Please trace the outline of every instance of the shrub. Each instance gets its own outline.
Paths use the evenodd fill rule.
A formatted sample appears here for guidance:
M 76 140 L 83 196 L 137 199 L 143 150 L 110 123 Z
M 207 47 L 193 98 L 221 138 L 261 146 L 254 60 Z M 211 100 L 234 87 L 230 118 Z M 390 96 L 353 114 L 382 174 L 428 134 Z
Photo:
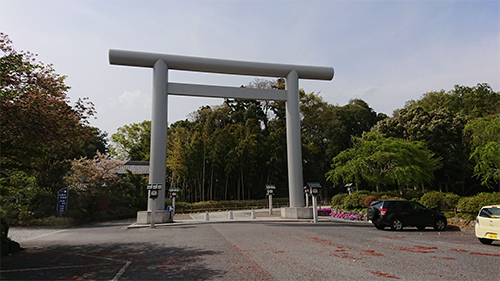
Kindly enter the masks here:
M 421 197 L 422 197 L 424 193 L 422 191 L 418 190 L 409 189 L 405 189 L 404 191 L 403 189 L 403 198 L 404 198 L 411 201 L 419 201 Z
M 439 210 L 441 206 L 441 202 L 444 195 L 443 193 L 436 191 L 432 191 L 425 194 L 421 197 L 420 202 L 421 203 L 425 206 L 430 209 Z
M 401 195 L 396 191 L 384 191 L 379 193 L 378 196 L 381 199 L 397 199 L 401 198 Z
M 377 197 L 373 195 L 369 195 L 368 198 L 367 196 L 364 202 L 365 207 L 371 206 L 370 205 L 373 201 L 377 200 Z
M 51 192 L 43 190 L 39 190 L 32 198 L 29 203 L 29 209 L 33 214 L 33 218 L 38 219 L 52 216 L 56 215 L 56 208 L 57 196 Z
M 1 238 L 2 240 L 7 239 L 8 235 L 9 226 L 5 218 L 3 217 L 1 217 L 0 220 Z
M 459 201 L 461 197 L 459 195 L 452 193 L 445 193 L 442 199 L 442 206 L 441 204 L 442 209 L 453 209 L 457 207 L 458 201 Z
M 459 213 L 458 212 L 457 217 L 467 220 L 471 221 L 475 220 L 476 216 L 476 214 L 466 213 Z
M 332 207 L 341 208 L 343 207 L 343 202 L 345 197 L 349 195 L 350 194 L 344 193 L 339 193 L 332 197 Z
M 359 192 L 355 192 L 350 195 L 346 196 L 343 201 L 343 208 L 348 209 L 363 208 L 365 207 L 364 203 L 366 199 L 370 194 L 371 196 L 371 192 L 367 191 L 357 191 Z
M 482 206 L 500 204 L 500 192 L 490 193 L 484 192 L 472 197 L 463 197 L 458 201 L 457 208 L 462 212 L 477 214 Z

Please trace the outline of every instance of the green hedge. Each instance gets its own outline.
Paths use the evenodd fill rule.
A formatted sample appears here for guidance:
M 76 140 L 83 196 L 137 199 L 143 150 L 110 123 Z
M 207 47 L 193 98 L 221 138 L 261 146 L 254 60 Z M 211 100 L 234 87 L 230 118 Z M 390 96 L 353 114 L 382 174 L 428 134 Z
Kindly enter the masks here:
M 436 191 L 430 191 L 432 192 L 425 193 L 420 199 L 420 203 L 421 203 L 429 209 L 438 210 L 440 209 L 441 205 L 442 198 L 444 197 L 444 193 Z
M 459 211 L 468 213 L 477 214 L 482 206 L 491 205 L 496 205 L 500 204 L 500 192 L 488 193 L 484 192 L 475 196 L 469 197 L 464 197 L 459 200 L 457 207 Z
M 343 204 L 344 198 L 348 196 L 350 194 L 344 193 L 339 193 L 332 197 L 332 202 L 331 204 L 333 208 L 343 208 Z
M 262 199 L 260 200 L 250 200 L 228 201 L 205 201 L 193 203 L 181 202 L 177 202 L 175 207 L 177 213 L 186 213 L 208 211 L 239 210 L 249 209 L 256 208 L 267 208 L 269 203 L 269 199 Z M 273 207 L 278 207 L 288 206 L 288 198 L 273 198 Z M 171 201 L 166 201 L 166 205 L 171 205 Z
M 406 199 L 420 202 L 429 209 L 442 210 L 452 210 L 456 208 L 461 212 L 471 214 L 475 216 L 479 211 L 482 206 L 500 204 L 500 192 L 495 192 L 491 193 L 487 192 L 481 193 L 475 196 L 469 197 L 460 197 L 459 195 L 452 193 L 446 193 L 435 191 L 424 193 L 418 191 L 408 190 L 403 190 L 402 192 L 396 191 L 390 191 L 378 193 L 366 191 L 359 191 L 351 194 L 343 193 L 339 193 L 332 197 L 332 208 L 345 209 L 351 210 L 354 209 L 366 208 L 373 200 L 380 199 Z M 418 197 L 419 193 L 422 196 Z
M 372 193 L 368 191 L 357 191 L 345 197 L 343 201 L 343 207 L 347 209 L 351 209 L 366 208 L 365 204 L 364 203 L 367 197 L 371 195 Z

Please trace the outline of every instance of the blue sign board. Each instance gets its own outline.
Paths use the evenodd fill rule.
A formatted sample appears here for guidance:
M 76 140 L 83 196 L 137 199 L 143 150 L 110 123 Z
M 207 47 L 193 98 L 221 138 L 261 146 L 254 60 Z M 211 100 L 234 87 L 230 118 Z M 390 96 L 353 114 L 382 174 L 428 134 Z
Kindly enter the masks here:
M 167 208 L 168 213 L 169 212 L 172 212 L 174 210 L 173 206 L 169 205 Z
M 58 191 L 58 193 L 57 212 L 61 213 L 61 214 L 66 212 L 67 211 L 68 193 L 68 188 L 63 188 Z

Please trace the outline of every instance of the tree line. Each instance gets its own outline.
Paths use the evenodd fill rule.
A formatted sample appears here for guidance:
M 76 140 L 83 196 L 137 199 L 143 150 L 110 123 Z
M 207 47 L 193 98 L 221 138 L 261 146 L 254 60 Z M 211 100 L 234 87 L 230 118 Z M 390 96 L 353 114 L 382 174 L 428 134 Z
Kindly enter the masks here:
M 376 191 L 406 189 L 436 190 L 464 195 L 474 194 L 495 187 L 499 181 L 500 105 L 500 95 L 487 84 L 478 84 L 472 87 L 456 85 L 451 91 L 426 92 L 419 100 L 408 101 L 404 107 L 395 111 L 392 118 L 376 112 L 363 100 L 354 99 L 344 106 L 327 104 L 318 94 L 300 91 L 301 126 L 304 181 L 318 181 L 324 187 L 322 195 L 326 198 L 350 188 Z M 190 118 L 171 124 L 168 129 L 167 181 L 169 186 L 179 188 L 185 201 L 260 199 L 265 196 L 265 184 L 276 185 L 278 196 L 288 196 L 287 181 L 285 102 L 225 99 L 222 105 L 203 107 L 191 114 Z M 149 160 L 149 148 L 150 120 L 141 123 L 122 126 L 111 138 L 111 154 L 125 160 Z M 253 80 L 247 87 L 282 89 L 284 80 Z

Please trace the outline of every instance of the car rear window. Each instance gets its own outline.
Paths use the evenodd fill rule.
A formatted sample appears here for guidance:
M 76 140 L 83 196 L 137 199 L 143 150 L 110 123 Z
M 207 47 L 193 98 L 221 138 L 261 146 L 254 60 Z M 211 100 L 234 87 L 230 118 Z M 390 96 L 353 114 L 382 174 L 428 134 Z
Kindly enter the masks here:
M 482 208 L 479 215 L 480 217 L 493 218 L 500 218 L 500 208 Z

